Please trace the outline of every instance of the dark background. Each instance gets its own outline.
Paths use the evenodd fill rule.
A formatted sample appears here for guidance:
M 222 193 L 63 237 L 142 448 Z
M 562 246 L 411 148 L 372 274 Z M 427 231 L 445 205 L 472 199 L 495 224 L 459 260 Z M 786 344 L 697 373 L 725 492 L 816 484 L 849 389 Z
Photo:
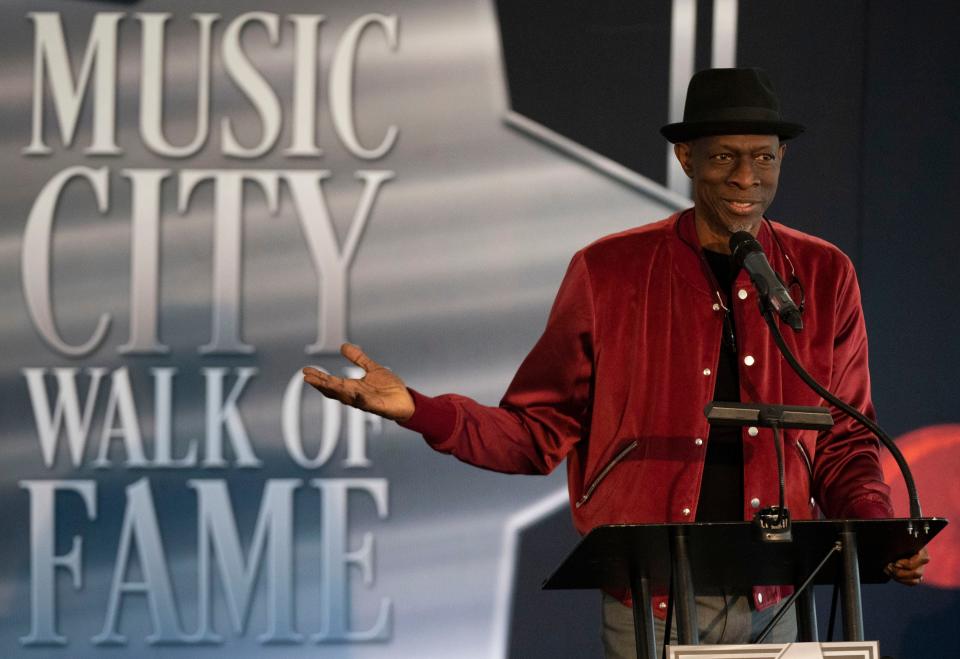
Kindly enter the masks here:
M 847 0 L 794 3 L 742 0 L 739 4 L 737 66 L 760 66 L 769 72 L 780 95 L 784 118 L 806 124 L 807 132 L 789 144 L 778 196 L 769 216 L 835 243 L 851 256 L 859 273 L 870 340 L 874 400 L 884 428 L 893 436 L 928 425 L 958 421 L 955 384 L 960 355 L 956 262 L 958 186 L 954 179 L 960 170 L 960 49 L 960 4 L 950 1 Z M 656 129 L 667 122 L 670 2 L 585 2 L 558 0 L 517 3 L 503 0 L 498 9 L 512 109 L 660 183 L 666 183 L 665 144 Z M 518 579 L 511 656 L 586 656 L 595 651 L 599 616 L 596 593 L 529 594 L 543 576 L 543 564 L 530 556 L 562 554 L 577 541 L 564 511 L 528 530 L 522 540 Z M 960 643 L 950 627 L 960 616 L 960 592 L 889 586 L 864 589 L 866 637 L 880 639 L 883 653 L 902 658 L 960 657 Z M 709 67 L 712 1 L 698 1 L 697 69 Z M 593 644 L 573 649 L 578 637 Z M 830 604 L 821 600 L 821 617 Z

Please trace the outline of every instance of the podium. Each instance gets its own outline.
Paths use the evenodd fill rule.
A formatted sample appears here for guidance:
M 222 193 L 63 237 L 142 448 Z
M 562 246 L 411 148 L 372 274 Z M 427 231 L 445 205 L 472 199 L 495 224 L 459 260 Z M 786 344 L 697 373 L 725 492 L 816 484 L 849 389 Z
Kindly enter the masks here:
M 885 583 L 890 578 L 882 571 L 889 562 L 915 554 L 946 526 L 947 520 L 936 517 L 912 519 L 839 520 L 792 521 L 792 542 L 763 542 L 753 522 L 611 525 L 594 528 L 575 548 L 543 584 L 544 589 L 602 589 L 632 592 L 638 659 L 656 659 L 651 597 L 668 594 L 673 576 L 673 599 L 681 644 L 698 645 L 694 598 L 698 588 L 732 588 L 745 590 L 761 585 L 793 585 L 798 589 L 794 596 L 779 605 L 784 608 L 798 600 L 798 630 L 801 641 L 816 641 L 816 620 L 810 584 L 840 584 L 845 641 L 864 640 L 859 584 Z

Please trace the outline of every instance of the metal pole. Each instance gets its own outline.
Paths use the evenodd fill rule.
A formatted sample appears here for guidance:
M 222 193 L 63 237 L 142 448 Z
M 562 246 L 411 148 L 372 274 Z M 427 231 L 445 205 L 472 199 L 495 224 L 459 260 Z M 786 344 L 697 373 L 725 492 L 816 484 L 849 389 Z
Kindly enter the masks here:
M 631 586 L 632 607 L 634 623 L 637 657 L 643 659 L 656 659 L 656 650 L 651 599 L 651 593 L 648 578 L 638 574 L 637 570 L 633 569 L 630 576 Z
M 803 590 L 795 603 L 798 627 L 798 640 L 801 642 L 818 642 L 818 636 L 815 601 L 814 600 L 813 586 L 810 586 Z
M 674 595 L 677 614 L 677 622 L 678 636 L 681 644 L 690 645 L 699 645 L 699 630 L 696 621 L 696 610 L 693 581 L 689 560 L 686 529 L 678 525 L 671 534 L 671 559 L 676 588 Z
M 841 595 L 845 641 L 860 641 L 864 640 L 859 570 L 856 533 L 846 526 L 840 535 L 842 546 L 843 581 Z

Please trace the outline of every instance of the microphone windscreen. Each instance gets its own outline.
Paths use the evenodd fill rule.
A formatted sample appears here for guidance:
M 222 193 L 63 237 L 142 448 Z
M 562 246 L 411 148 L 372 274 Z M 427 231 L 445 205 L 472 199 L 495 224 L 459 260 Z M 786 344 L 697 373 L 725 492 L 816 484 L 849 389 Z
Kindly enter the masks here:
M 729 245 L 734 261 L 739 267 L 743 267 L 744 260 L 750 253 L 757 252 L 763 252 L 762 247 L 752 234 L 746 231 L 739 231 L 732 234 L 729 241 Z

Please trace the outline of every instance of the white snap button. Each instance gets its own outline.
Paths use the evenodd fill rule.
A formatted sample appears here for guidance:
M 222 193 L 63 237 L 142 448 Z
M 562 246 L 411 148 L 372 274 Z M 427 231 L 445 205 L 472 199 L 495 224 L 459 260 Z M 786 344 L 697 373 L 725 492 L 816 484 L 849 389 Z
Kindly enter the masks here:
M 703 371 L 703 375 L 705 376 L 709 376 L 711 373 L 711 369 L 707 368 L 706 367 Z
M 750 503 L 752 508 L 759 508 L 760 503 L 759 499 L 755 497 L 751 499 Z
M 759 433 L 759 432 L 758 428 L 754 426 L 750 426 L 747 431 L 749 436 L 752 437 L 756 437 Z
M 739 289 L 737 294 L 739 299 L 744 300 L 748 297 L 748 293 L 746 289 Z
M 712 306 L 712 307 L 714 311 L 718 311 L 720 310 L 720 306 L 718 303 L 714 303 Z
M 752 366 L 755 362 L 755 358 L 751 355 L 746 355 L 743 360 L 745 365 L 748 366 Z
M 763 601 L 763 597 L 762 593 L 758 593 L 757 596 L 757 601 L 758 603 L 762 603 Z
M 689 516 L 691 513 L 691 509 L 687 507 L 686 507 L 681 510 L 683 516 Z
M 662 601 L 658 604 L 658 608 L 662 610 L 665 610 L 667 607 L 667 603 Z
M 696 446 L 701 446 L 703 443 L 703 439 L 698 437 L 698 438 L 695 439 L 694 442 Z

